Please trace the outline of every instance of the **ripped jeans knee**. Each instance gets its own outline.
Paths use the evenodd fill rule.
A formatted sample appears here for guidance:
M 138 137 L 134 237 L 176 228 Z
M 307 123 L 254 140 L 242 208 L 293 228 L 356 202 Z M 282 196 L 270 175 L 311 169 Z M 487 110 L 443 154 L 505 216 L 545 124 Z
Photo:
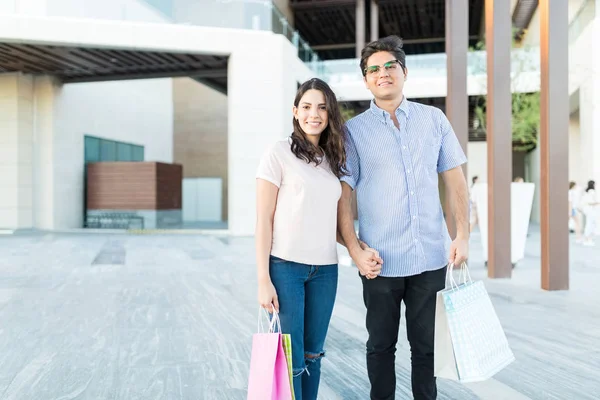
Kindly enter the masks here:
M 318 362 L 325 356 L 325 352 L 321 351 L 316 353 L 306 352 L 304 356 L 304 366 L 301 368 L 293 368 L 293 377 L 295 378 L 301 375 L 306 372 L 310 377 L 310 366 Z

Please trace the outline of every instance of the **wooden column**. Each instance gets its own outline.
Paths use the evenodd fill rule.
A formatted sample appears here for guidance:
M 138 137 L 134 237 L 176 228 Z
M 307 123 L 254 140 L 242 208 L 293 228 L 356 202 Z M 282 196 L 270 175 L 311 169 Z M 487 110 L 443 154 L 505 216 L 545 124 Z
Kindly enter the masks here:
M 361 52 L 365 45 L 366 16 L 365 11 L 365 0 L 357 0 L 356 3 L 355 29 L 356 53 L 356 57 L 360 59 Z
M 468 110 L 467 77 L 468 25 L 469 16 L 468 11 L 468 0 L 446 0 L 445 8 L 446 22 L 446 39 L 445 43 L 447 59 L 447 81 L 446 114 L 457 136 L 463 150 L 467 155 L 468 137 Z M 450 236 L 454 239 L 456 232 L 456 224 L 450 212 L 449 196 L 445 196 L 444 205 L 446 212 L 446 220 Z M 463 168 L 466 177 L 466 164 Z
M 511 254 L 511 209 L 512 141 L 512 125 L 510 71 L 511 43 L 512 42 L 510 2 L 505 0 L 485 0 L 485 18 L 487 61 L 487 138 L 488 160 L 488 277 L 493 278 L 510 278 L 512 273 Z
M 568 5 L 566 1 L 539 0 L 540 22 L 541 82 L 541 129 L 539 143 L 541 154 L 541 260 L 542 264 L 541 285 L 544 290 L 564 290 L 569 288 L 569 240 L 568 221 L 565 215 L 568 205 L 567 189 L 568 185 L 568 136 L 569 106 L 568 83 Z
M 379 37 L 379 9 L 378 0 L 371 0 L 370 5 L 370 41 L 376 41 Z

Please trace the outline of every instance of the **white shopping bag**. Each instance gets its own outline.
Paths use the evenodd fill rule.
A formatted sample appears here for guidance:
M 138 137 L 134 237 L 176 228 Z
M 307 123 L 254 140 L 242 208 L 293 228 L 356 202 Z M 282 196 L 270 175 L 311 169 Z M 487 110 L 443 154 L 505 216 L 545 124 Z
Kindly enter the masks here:
M 436 377 L 445 378 L 463 382 L 477 382 L 487 380 L 515 360 L 501 325 L 482 281 L 472 282 L 467 265 L 463 264 L 461 271 L 462 283 L 460 276 L 458 285 L 452 275 L 453 265 L 448 266 L 446 281 L 446 288 L 437 293 L 435 326 L 434 371 Z

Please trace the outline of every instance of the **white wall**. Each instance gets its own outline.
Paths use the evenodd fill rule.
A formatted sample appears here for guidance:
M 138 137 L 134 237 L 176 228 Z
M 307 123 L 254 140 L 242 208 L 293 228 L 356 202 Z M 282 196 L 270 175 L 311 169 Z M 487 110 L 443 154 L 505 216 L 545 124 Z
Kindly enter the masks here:
M 479 176 L 479 182 L 487 182 L 487 164 L 488 160 L 487 153 L 487 142 L 469 142 L 467 149 L 468 158 L 467 169 L 467 177 L 469 185 L 471 184 L 473 176 Z
M 166 16 L 142 0 L 104 0 L 100 1 L 86 0 L 0 0 L 0 13 L 15 13 L 36 16 L 45 16 L 118 20 L 142 21 L 151 22 L 159 22 L 166 21 Z
M 296 57 L 296 50 L 287 39 L 280 35 L 274 35 L 247 48 L 243 48 L 231 55 L 228 68 L 229 78 L 228 88 L 229 114 L 228 156 L 229 160 L 229 232 L 238 235 L 251 235 L 254 231 L 256 217 L 255 212 L 255 174 L 260 158 L 268 146 L 275 141 L 287 137 L 292 131 L 292 107 L 297 88 L 297 82 L 302 82 L 312 76 L 311 71 Z
M 67 23 L 63 21 L 19 15 L 0 15 L 0 40 L 16 41 L 25 39 L 39 44 L 88 46 L 159 51 L 176 51 L 230 56 L 228 67 L 228 100 L 229 120 L 228 127 L 229 230 L 236 235 L 250 235 L 254 232 L 255 216 L 255 172 L 261 156 L 269 145 L 292 131 L 291 110 L 298 83 L 314 75 L 306 65 L 298 59 L 296 50 L 290 42 L 282 36 L 266 32 L 161 24 L 133 24 L 116 21 L 72 20 Z M 150 89 L 137 86 L 144 94 L 134 94 L 130 91 L 118 92 L 115 86 L 124 82 L 104 84 L 74 84 L 63 87 L 57 95 L 54 129 L 55 135 L 60 138 L 54 153 L 66 158 L 56 169 L 56 174 L 71 183 L 55 184 L 55 199 L 79 195 L 82 182 L 75 171 L 83 164 L 83 133 L 115 138 L 131 140 L 143 138 L 154 144 L 152 128 L 162 131 L 152 115 L 166 108 L 157 107 L 145 108 L 150 104 L 172 103 L 170 83 L 165 85 L 164 94 L 152 96 Z M 56 227 L 76 226 L 80 223 L 82 204 L 77 209 L 77 197 L 62 205 L 56 205 Z M 148 159 L 158 159 L 164 150 L 166 161 L 170 160 L 173 147 L 165 145 L 152 146 L 146 150 Z M 129 136 L 125 127 L 136 126 L 141 115 L 147 118 L 142 123 L 145 135 Z M 139 102 L 136 114 L 122 111 L 131 109 L 132 102 Z M 87 86 L 85 96 L 80 92 Z M 84 97 L 89 102 L 81 103 Z M 138 82 L 131 85 L 144 85 Z
M 101 83 L 66 84 L 56 91 L 53 128 L 54 162 L 54 224 L 58 227 L 74 228 L 82 225 L 83 206 L 84 136 L 87 135 L 145 146 L 145 161 L 172 162 L 173 146 L 173 116 L 172 79 L 158 79 L 154 80 L 120 81 Z
M 600 5 L 597 5 L 596 13 L 596 19 L 590 23 L 580 35 L 575 42 L 571 43 L 569 50 L 569 92 L 572 96 L 578 96 L 578 115 L 578 123 L 574 125 L 573 120 L 570 126 L 570 158 L 570 176 L 582 186 L 589 180 L 600 181 L 600 136 L 600 51 L 589 51 L 597 46 L 598 40 L 600 40 L 600 28 L 599 15 Z
M 582 185 L 586 179 L 582 156 L 583 148 L 582 149 L 581 137 L 579 111 L 570 114 L 569 125 L 569 181 L 574 181 Z

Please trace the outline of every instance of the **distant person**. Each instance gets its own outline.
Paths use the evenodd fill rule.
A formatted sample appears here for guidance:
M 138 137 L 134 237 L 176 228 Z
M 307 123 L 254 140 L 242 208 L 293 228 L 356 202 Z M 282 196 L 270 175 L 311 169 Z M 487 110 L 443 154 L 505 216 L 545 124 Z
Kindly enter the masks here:
M 257 202 L 256 255 L 258 279 L 258 302 L 271 313 L 275 309 L 279 314 L 282 332 L 291 334 L 294 395 L 297 400 L 317 400 L 321 372 L 321 358 L 325 355 L 324 346 L 336 295 L 338 278 L 337 231 L 337 210 L 341 192 L 340 178 L 345 175 L 344 124 L 335 95 L 326 83 L 315 78 L 301 84 L 293 104 L 293 131 L 290 137 L 276 142 L 263 155 L 257 173 Z M 374 258 L 374 252 L 364 251 L 366 260 Z M 372 261 L 372 273 L 378 273 L 376 261 Z
M 339 207 L 338 226 L 346 247 L 357 266 L 362 283 L 368 335 L 366 357 L 371 399 L 394 399 L 396 390 L 396 349 L 403 302 L 405 306 L 407 335 L 411 351 L 411 378 L 412 394 L 416 400 L 433 399 L 437 397 L 436 379 L 434 375 L 434 336 L 436 293 L 445 288 L 446 268 L 449 263 L 459 266 L 468 258 L 469 226 L 468 184 L 461 167 L 467 160 L 449 121 L 440 109 L 410 101 L 404 96 L 403 87 L 408 75 L 402 40 L 394 35 L 370 43 L 361 51 L 360 66 L 364 83 L 374 98 L 366 111 L 348 121 L 346 145 L 348 176 L 342 177 L 342 196 Z M 456 237 L 450 238 L 439 199 L 438 178 L 440 173 L 450 197 L 451 213 L 457 228 Z M 373 273 L 372 257 L 364 253 L 368 246 L 378 251 L 383 261 L 380 272 Z M 353 189 L 357 195 L 360 242 L 356 235 L 351 202 Z
M 582 241 L 581 217 L 580 208 L 581 195 L 579 186 L 572 180 L 569 185 L 568 197 L 569 207 L 569 219 L 573 225 L 573 230 L 576 236 L 576 243 L 581 243 Z
M 583 212 L 585 216 L 584 242 L 582 243 L 586 246 L 594 246 L 595 244 L 593 238 L 596 233 L 598 215 L 598 207 L 599 205 L 595 189 L 595 181 L 590 180 L 581 201 L 583 208 Z
M 472 232 L 477 224 L 478 224 L 477 205 L 472 192 L 473 187 L 475 186 L 478 181 L 478 176 L 473 176 L 472 179 L 472 183 L 470 187 L 469 195 L 470 209 L 470 232 Z

